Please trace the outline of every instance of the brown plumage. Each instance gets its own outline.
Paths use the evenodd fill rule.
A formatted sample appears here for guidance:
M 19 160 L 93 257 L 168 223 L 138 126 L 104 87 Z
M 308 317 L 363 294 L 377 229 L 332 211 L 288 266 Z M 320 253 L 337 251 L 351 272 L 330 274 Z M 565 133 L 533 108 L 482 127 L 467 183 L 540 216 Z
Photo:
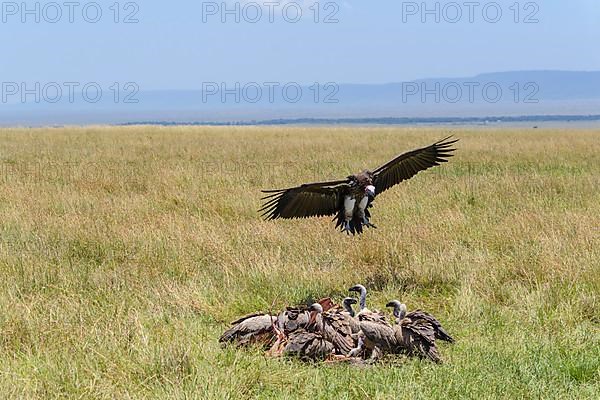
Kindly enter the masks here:
M 452 140 L 448 137 L 429 146 L 411 151 L 400 155 L 372 171 L 367 170 L 340 180 L 310 183 L 286 189 L 262 191 L 268 194 L 262 199 L 266 201 L 260 210 L 267 220 L 282 218 L 290 219 L 299 218 L 329 216 L 335 216 L 336 226 L 349 233 L 358 234 L 363 233 L 363 226 L 374 227 L 369 221 L 370 215 L 369 208 L 376 195 L 403 181 L 411 178 L 419 172 L 441 164 L 448 161 L 455 149 L 451 146 L 459 140 Z
M 433 326 L 435 337 L 436 339 L 452 343 L 455 341 L 442 326 L 440 322 L 432 315 L 422 310 L 415 310 L 407 313 L 406 305 L 397 300 L 392 300 L 386 304 L 386 307 L 393 307 L 393 313 L 398 324 L 403 319 L 408 319 L 414 321 L 424 320 Z
M 365 357 L 370 356 L 374 359 L 382 352 L 391 352 L 396 342 L 394 330 L 386 320 L 375 313 L 367 312 L 358 315 L 361 332 L 361 339 L 360 344 L 365 348 Z
M 314 361 L 323 360 L 333 353 L 335 348 L 332 342 L 325 339 L 321 333 L 308 331 L 301 329 L 294 332 L 289 335 L 283 348 L 283 355 L 297 357 L 304 361 Z
M 306 329 L 311 320 L 311 314 L 316 315 L 315 311 L 310 309 L 315 305 L 310 307 L 304 306 L 288 307 L 279 314 L 277 318 L 277 326 L 280 331 L 286 335 L 298 329 Z M 336 306 L 335 305 L 330 298 L 324 298 L 315 303 L 320 305 L 322 310 L 326 311 Z M 320 319 L 318 320 L 314 319 L 312 323 L 320 323 Z
M 350 356 L 361 356 L 364 358 L 376 359 L 381 354 L 381 350 L 376 341 L 371 339 L 362 329 L 364 324 L 366 332 L 371 332 L 375 336 L 379 335 L 376 331 L 379 326 L 389 326 L 384 315 L 378 311 L 372 311 L 368 309 L 366 304 L 367 290 L 363 285 L 357 284 L 350 288 L 349 291 L 359 293 L 359 304 L 360 310 L 355 319 L 358 321 L 359 332 L 358 337 L 358 346 L 350 352 Z
M 368 310 L 366 303 L 367 291 L 363 285 L 358 284 L 348 290 L 359 294 L 360 311 L 357 316 L 360 323 L 359 346 L 351 351 L 349 355 L 356 356 L 361 355 L 365 358 L 370 356 L 371 359 L 376 359 L 380 354 L 385 353 L 403 354 L 430 359 L 438 363 L 440 359 L 435 344 L 435 331 L 433 325 L 425 319 L 421 318 L 414 321 L 406 318 L 400 319 L 400 323 L 393 326 L 389 324 L 382 313 Z M 393 304 L 398 306 L 398 314 L 403 310 L 402 305 L 396 301 L 391 301 L 387 306 Z M 396 315 L 395 307 L 395 316 L 404 317 L 400 314 Z
M 288 307 L 278 315 L 277 320 L 277 327 L 286 335 L 291 333 L 297 330 L 306 328 L 309 322 L 310 316 L 310 312 L 307 307 Z
M 348 312 L 341 307 L 334 304 L 330 301 L 322 301 L 316 303 L 307 308 L 305 307 L 288 308 L 278 316 L 276 331 L 277 339 L 268 354 L 275 355 L 290 355 L 305 359 L 318 360 L 330 355 L 346 356 L 356 345 L 356 335 L 353 336 L 352 327 L 352 318 Z M 322 304 L 329 308 L 326 312 Z
M 409 356 L 417 356 L 421 358 L 427 358 L 437 363 L 441 362 L 441 360 L 435 344 L 435 336 L 433 327 L 429 322 L 422 320 L 411 321 L 413 320 L 403 319 L 399 324 L 394 326 L 394 330 L 396 338 L 396 345 L 393 352 L 405 354 Z
M 417 356 L 421 358 L 427 358 L 435 362 L 440 362 L 440 358 L 435 343 L 435 339 L 433 327 L 424 320 L 413 321 L 409 320 L 402 320 L 400 324 L 392 326 L 385 321 L 377 320 L 373 320 L 359 315 L 361 331 L 364 338 L 364 346 L 367 350 L 371 350 L 375 354 L 383 353 L 404 354 L 411 356 Z
M 356 341 L 353 337 L 353 319 L 349 314 L 338 307 L 332 309 L 321 314 L 322 322 L 322 329 L 323 337 L 330 341 L 334 346 L 336 353 L 342 355 L 346 355 L 356 346 Z
M 224 332 L 218 341 L 224 344 L 233 344 L 239 346 L 260 345 L 266 348 L 272 344 L 275 339 L 275 333 L 273 329 L 273 324 L 277 318 L 268 314 L 260 313 L 254 313 L 242 317 L 231 323 L 232 327 Z
M 405 317 L 411 320 L 423 320 L 427 322 L 431 325 L 434 330 L 434 334 L 436 339 L 452 343 L 455 341 L 445 330 L 437 319 L 430 314 L 426 312 L 420 310 L 416 310 L 408 313 Z
M 333 342 L 327 336 L 326 332 L 335 336 L 335 332 L 331 329 L 325 329 L 325 323 L 322 317 L 323 307 L 320 303 L 316 303 L 307 308 L 289 308 L 280 315 L 283 323 L 278 323 L 276 330 L 278 338 L 269 351 L 268 354 L 277 356 L 282 355 L 296 357 L 306 361 L 311 360 L 316 361 L 325 359 L 329 355 L 333 354 L 336 348 Z

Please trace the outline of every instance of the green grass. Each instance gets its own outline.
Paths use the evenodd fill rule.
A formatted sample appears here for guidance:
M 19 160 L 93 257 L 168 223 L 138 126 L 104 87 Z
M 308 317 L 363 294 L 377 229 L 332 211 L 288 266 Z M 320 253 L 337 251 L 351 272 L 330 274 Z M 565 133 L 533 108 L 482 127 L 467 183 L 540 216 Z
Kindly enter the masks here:
M 600 393 L 600 131 L 455 129 L 459 150 L 450 163 L 422 174 L 377 197 L 372 220 L 380 228 L 351 239 L 335 231 L 329 219 L 264 222 L 258 216 L 260 189 L 285 187 L 308 181 L 341 177 L 384 162 L 397 153 L 430 143 L 447 135 L 448 129 L 428 128 L 130 127 L 124 128 L 91 127 L 55 129 L 2 129 L 0 137 L 0 398 L 195 398 L 208 399 L 287 398 L 385 399 L 406 398 L 519 398 L 596 399 Z M 439 345 L 445 364 L 391 358 L 369 368 L 309 364 L 265 357 L 257 350 L 221 349 L 216 340 L 229 321 L 242 314 L 330 295 L 339 300 L 355 282 L 371 288 L 370 306 L 381 309 L 391 298 L 399 298 L 411 308 L 424 308 L 437 316 L 457 339 L 456 345 Z

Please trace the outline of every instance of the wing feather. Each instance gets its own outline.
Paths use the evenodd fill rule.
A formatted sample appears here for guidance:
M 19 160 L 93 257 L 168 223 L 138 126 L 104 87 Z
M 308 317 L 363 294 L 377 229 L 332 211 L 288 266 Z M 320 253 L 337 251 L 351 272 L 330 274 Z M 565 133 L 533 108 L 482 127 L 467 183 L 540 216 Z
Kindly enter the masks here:
M 345 189 L 350 188 L 350 182 L 347 178 L 343 180 L 310 183 L 287 189 L 273 190 L 263 190 L 267 195 L 262 198 L 265 202 L 259 210 L 266 219 L 269 220 L 280 218 L 299 218 L 327 216 L 336 214 L 340 204 L 341 197 Z
M 441 164 L 447 162 L 448 158 L 452 157 L 455 149 L 451 146 L 459 140 L 449 136 L 429 146 L 404 153 L 391 160 L 373 171 L 374 177 L 374 184 L 376 188 L 376 193 L 378 194 L 403 181 L 411 178 L 419 172 Z

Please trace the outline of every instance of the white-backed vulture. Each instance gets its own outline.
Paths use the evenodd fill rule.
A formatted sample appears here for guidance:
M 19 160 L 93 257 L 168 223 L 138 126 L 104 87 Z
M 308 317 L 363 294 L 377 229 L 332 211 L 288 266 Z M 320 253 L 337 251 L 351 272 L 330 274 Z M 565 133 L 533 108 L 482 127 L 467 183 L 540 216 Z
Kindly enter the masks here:
M 455 341 L 442 326 L 440 322 L 432 315 L 419 309 L 407 313 L 407 309 L 406 305 L 397 300 L 392 300 L 386 304 L 386 307 L 393 307 L 393 314 L 396 319 L 396 323 L 400 323 L 401 320 L 406 318 L 413 321 L 420 320 L 426 321 L 432 325 L 436 339 L 452 343 Z
M 278 317 L 262 313 L 253 313 L 240 318 L 231 323 L 232 327 L 226 330 L 220 337 L 219 342 L 226 344 L 233 344 L 239 346 L 247 346 L 257 344 L 267 347 L 271 345 L 275 339 L 275 333 L 272 326 Z

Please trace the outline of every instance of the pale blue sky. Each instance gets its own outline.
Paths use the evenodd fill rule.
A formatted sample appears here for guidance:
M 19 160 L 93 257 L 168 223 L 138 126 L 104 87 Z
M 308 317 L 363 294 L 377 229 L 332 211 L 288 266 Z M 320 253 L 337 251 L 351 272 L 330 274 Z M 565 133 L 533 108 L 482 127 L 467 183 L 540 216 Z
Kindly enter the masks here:
M 137 82 L 142 90 L 159 89 L 199 89 L 203 82 L 300 82 L 375 83 L 396 82 L 425 77 L 461 77 L 484 72 L 541 69 L 576 70 L 600 70 L 600 3 L 596 0 L 542 0 L 537 2 L 537 23 L 522 23 L 526 16 L 536 10 L 526 1 L 520 2 L 519 24 L 514 22 L 514 1 L 497 1 L 504 13 L 499 23 L 486 22 L 483 17 L 484 0 L 474 7 L 474 23 L 469 22 L 468 7 L 462 7 L 463 16 L 456 24 L 446 22 L 443 13 L 439 24 L 431 16 L 422 24 L 420 14 L 403 16 L 403 9 L 411 11 L 409 2 L 394 0 L 345 0 L 336 2 L 339 8 L 335 16 L 339 23 L 314 23 L 314 12 L 307 8 L 316 1 L 297 0 L 306 7 L 299 23 L 284 21 L 282 6 L 274 6 L 275 22 L 270 23 L 267 9 L 259 23 L 234 22 L 234 16 L 228 16 L 229 22 L 222 23 L 219 15 L 206 15 L 207 22 L 203 22 L 203 1 L 182 0 L 170 2 L 151 0 L 138 1 L 137 24 L 113 23 L 114 11 L 109 8 L 116 0 L 96 2 L 102 6 L 102 19 L 96 24 L 86 22 L 82 17 L 84 1 L 74 9 L 74 23 L 69 22 L 68 8 L 63 6 L 61 19 L 56 23 L 48 23 L 57 13 L 52 9 L 40 10 L 40 24 L 34 21 L 35 15 L 25 14 L 4 2 L 0 24 L 0 81 L 83 82 Z M 320 0 L 320 20 L 335 9 L 324 10 L 327 0 Z M 121 1 L 119 20 L 135 9 L 123 10 L 126 1 Z M 455 18 L 455 10 L 446 7 L 447 19 Z M 294 9 L 289 7 L 287 16 L 294 16 Z M 94 8 L 88 10 L 88 17 L 94 17 Z M 427 1 L 429 7 L 434 8 L 435 1 Z M 33 9 L 36 2 L 25 1 Z M 442 0 L 439 7 L 451 2 Z M 487 16 L 494 17 L 493 7 Z M 49 2 L 40 1 L 40 7 Z

